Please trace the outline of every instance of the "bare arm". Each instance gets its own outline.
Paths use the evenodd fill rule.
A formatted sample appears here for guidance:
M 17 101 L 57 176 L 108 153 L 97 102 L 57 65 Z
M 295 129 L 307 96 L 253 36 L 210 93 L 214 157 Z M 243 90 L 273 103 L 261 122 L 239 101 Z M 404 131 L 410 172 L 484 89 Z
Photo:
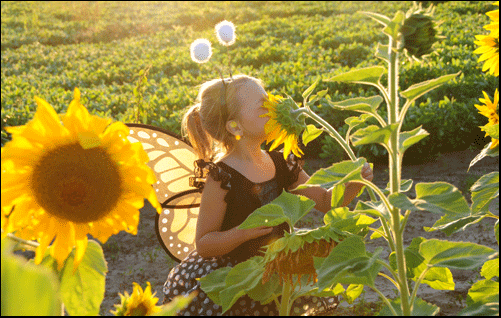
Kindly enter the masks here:
M 196 239 L 196 248 L 199 255 L 203 257 L 211 257 L 224 255 L 230 252 L 246 241 L 272 232 L 272 227 L 265 227 L 245 230 L 241 230 L 236 227 L 226 231 L 220 231 L 222 225 L 227 204 L 224 200 L 227 190 L 222 189 L 219 182 L 215 181 L 210 175 L 207 178 L 202 195 L 199 214 L 197 222 Z
M 315 208 L 323 213 L 327 213 L 331 208 L 332 189 L 328 190 L 321 187 L 310 187 L 303 189 L 290 192 L 292 193 L 302 195 L 307 197 L 316 202 Z M 344 198 L 341 207 L 347 206 L 356 196 L 363 186 L 363 184 L 356 182 L 346 182 L 345 187 Z M 298 179 L 289 189 L 293 189 L 302 184 L 306 183 L 310 177 L 305 171 L 301 171 L 298 177 Z M 373 174 L 370 167 L 364 167 L 362 170 L 362 177 L 367 180 L 371 181 L 373 178 Z

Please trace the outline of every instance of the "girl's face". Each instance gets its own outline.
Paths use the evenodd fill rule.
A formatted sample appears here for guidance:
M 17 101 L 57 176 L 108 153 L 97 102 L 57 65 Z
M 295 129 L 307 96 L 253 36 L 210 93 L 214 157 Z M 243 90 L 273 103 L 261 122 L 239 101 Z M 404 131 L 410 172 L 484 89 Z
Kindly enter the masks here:
M 241 108 L 238 120 L 243 131 L 243 136 L 261 138 L 266 137 L 264 127 L 270 117 L 260 117 L 260 116 L 269 112 L 266 108 L 262 107 L 265 100 L 267 100 L 268 96 L 265 90 L 258 84 L 252 81 L 247 81 L 241 88 L 239 92 L 239 97 L 241 105 Z

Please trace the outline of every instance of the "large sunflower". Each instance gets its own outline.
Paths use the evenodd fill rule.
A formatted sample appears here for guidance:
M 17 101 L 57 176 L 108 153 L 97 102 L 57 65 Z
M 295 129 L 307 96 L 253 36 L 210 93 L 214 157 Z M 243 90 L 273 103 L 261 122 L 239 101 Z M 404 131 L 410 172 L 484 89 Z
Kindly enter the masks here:
M 131 144 L 127 138 L 129 130 L 123 123 L 117 122 L 110 125 L 112 119 L 103 119 L 89 114 L 87 110 L 80 102 L 80 91 L 75 89 L 74 98 L 61 122 L 56 112 L 45 100 L 35 97 L 38 107 L 34 118 L 25 125 L 5 128 L 12 136 L 12 140 L 6 144 L 1 153 L 1 207 L 3 235 L 13 232 L 19 237 L 30 240 L 36 240 L 40 243 L 36 251 L 35 264 L 40 263 L 46 250 L 51 242 L 50 253 L 57 261 L 60 270 L 72 249 L 76 246 L 74 268 L 79 265 L 87 246 L 87 233 L 104 243 L 112 235 L 122 230 L 136 235 L 140 209 L 146 197 L 160 214 L 161 209 L 151 185 L 157 180 L 147 164 L 148 158 L 140 143 Z
M 489 70 L 489 74 L 496 76 L 499 76 L 499 10 L 495 10 L 486 13 L 491 18 L 491 23 L 483 27 L 486 29 L 491 31 L 489 35 L 476 35 L 477 41 L 473 42 L 480 46 L 472 53 L 482 54 L 479 58 L 479 62 L 486 61 L 483 66 L 482 71 L 486 71 Z M 499 2 L 497 2 L 492 4 L 499 6 Z
M 488 118 L 489 122 L 486 126 L 481 126 L 482 130 L 486 130 L 482 128 L 484 127 L 499 124 L 498 104 L 499 100 L 499 93 L 497 88 L 492 102 L 486 92 L 483 92 L 485 99 L 479 98 L 480 102 L 484 103 L 486 105 L 474 105 L 479 111 L 479 113 Z M 493 149 L 499 144 L 499 140 L 493 138 L 492 143 L 490 148 Z
M 290 97 L 286 99 L 280 96 L 275 96 L 271 94 L 268 94 L 268 100 L 264 102 L 263 107 L 267 108 L 269 113 L 259 116 L 262 117 L 268 116 L 270 118 L 265 126 L 265 132 L 267 135 L 266 143 L 269 144 L 273 139 L 274 141 L 270 148 L 270 151 L 274 149 L 282 143 L 284 143 L 284 158 L 287 158 L 291 151 L 298 157 L 304 154 L 298 145 L 298 137 L 305 128 L 304 118 L 300 114 L 293 112 L 299 108 Z
M 134 285 L 133 290 L 130 296 L 125 290 L 125 296 L 119 293 L 121 300 L 121 305 L 114 305 L 117 309 L 114 311 L 109 311 L 116 316 L 149 316 L 159 312 L 162 307 L 156 305 L 158 298 L 154 297 L 156 293 L 152 294 L 151 291 L 151 286 L 149 282 L 147 282 L 147 286 L 143 292 L 142 288 L 138 284 L 134 282 L 133 285 Z

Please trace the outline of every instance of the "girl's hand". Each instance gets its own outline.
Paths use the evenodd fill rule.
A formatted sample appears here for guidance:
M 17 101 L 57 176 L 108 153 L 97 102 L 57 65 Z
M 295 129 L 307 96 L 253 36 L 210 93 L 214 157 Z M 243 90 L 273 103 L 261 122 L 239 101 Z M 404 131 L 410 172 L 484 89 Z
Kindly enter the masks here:
M 262 227 L 255 228 L 249 229 L 240 229 L 242 237 L 243 237 L 245 241 L 246 241 L 271 233 L 273 229 L 273 227 L 262 226 Z
M 365 163 L 362 169 L 361 174 L 364 179 L 370 181 L 372 181 L 373 177 L 373 171 L 370 167 L 369 163 Z

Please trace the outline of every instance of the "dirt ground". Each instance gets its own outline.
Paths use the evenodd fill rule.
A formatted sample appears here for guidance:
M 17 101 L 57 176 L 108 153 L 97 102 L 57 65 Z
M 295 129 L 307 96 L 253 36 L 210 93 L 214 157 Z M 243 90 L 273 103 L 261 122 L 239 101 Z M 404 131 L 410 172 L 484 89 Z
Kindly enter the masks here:
M 111 315 L 110 310 L 114 309 L 113 304 L 120 304 L 118 293 L 131 292 L 133 281 L 143 285 L 149 280 L 161 304 L 162 298 L 162 286 L 166 279 L 170 270 L 175 264 L 163 250 L 157 240 L 154 228 L 155 222 L 154 210 L 142 208 L 137 237 L 123 232 L 110 238 L 103 248 L 108 265 L 105 298 L 101 306 L 100 315 Z M 499 170 L 499 158 L 485 158 L 474 166 L 467 172 L 468 165 L 479 151 L 465 151 L 444 154 L 435 161 L 415 166 L 404 166 L 402 170 L 402 179 L 413 179 L 414 183 L 442 181 L 449 182 L 464 192 L 481 176 L 490 172 Z M 425 232 L 422 226 L 430 226 L 441 216 L 427 212 L 414 212 L 409 218 L 403 242 L 408 245 L 413 237 L 420 236 L 430 239 L 435 238 L 453 241 L 467 241 L 489 246 L 499 250 L 493 231 L 494 219 L 488 219 L 469 227 L 466 231 L 455 234 L 449 237 L 440 232 Z M 422 284 L 417 296 L 437 305 L 441 308 L 439 315 L 456 315 L 465 305 L 467 292 L 473 282 L 480 278 L 478 271 L 452 271 L 456 287 L 455 291 L 436 291 Z M 374 165 L 374 182 L 381 187 L 386 186 L 388 179 L 387 167 Z M 323 214 L 317 211 L 311 211 L 301 226 L 312 227 L 321 224 Z M 367 314 L 371 315 L 371 303 L 378 302 L 378 295 L 367 288 L 357 302 L 369 303 Z M 387 296 L 395 298 L 394 287 L 382 278 L 377 281 L 378 288 Z M 388 257 L 389 249 L 382 238 L 367 242 L 369 252 L 380 246 L 385 247 L 382 257 Z M 349 305 L 344 302 L 334 315 L 354 315 L 353 305 Z M 313 160 L 308 162 L 305 170 L 310 173 L 324 166 L 325 161 Z M 499 201 L 497 200 L 491 209 L 492 213 L 499 213 Z M 349 205 L 353 207 L 357 199 Z

